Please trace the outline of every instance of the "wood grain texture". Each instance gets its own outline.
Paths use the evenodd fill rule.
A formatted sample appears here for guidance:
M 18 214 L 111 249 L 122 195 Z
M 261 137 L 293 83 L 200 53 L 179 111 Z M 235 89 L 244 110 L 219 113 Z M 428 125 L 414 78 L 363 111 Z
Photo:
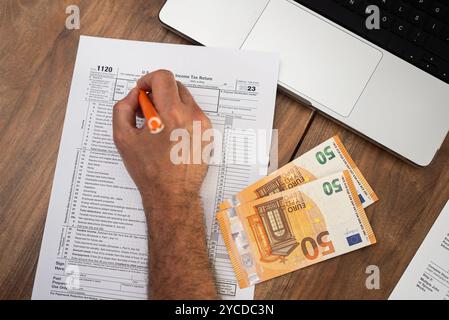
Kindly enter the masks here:
M 185 40 L 161 27 L 157 15 L 163 0 L 73 0 L 63 1 L 1 0 L 0 6 L 0 111 L 0 299 L 30 299 L 48 205 L 75 59 L 80 34 L 87 35 L 137 40 L 188 44 Z M 294 153 L 310 122 L 313 112 L 300 104 L 278 93 L 274 126 L 279 129 L 280 144 L 279 153 L 280 164 L 287 163 Z M 66 7 L 72 4 L 78 5 L 81 13 L 81 30 L 69 30 L 65 29 Z
M 164 1 L 133 0 L 49 1 L 43 6 L 41 1 L 9 1 L 0 2 L 0 125 L 0 299 L 26 299 L 30 297 L 46 215 L 78 42 L 80 34 L 128 39 L 187 44 L 185 40 L 161 27 L 156 15 Z M 430 167 L 417 168 L 400 160 L 340 126 L 283 95 L 278 93 L 274 125 L 279 131 L 279 165 L 285 164 L 295 155 L 301 154 L 335 134 L 339 134 L 356 162 L 381 199 L 366 210 L 379 242 L 375 245 L 319 264 L 258 285 L 256 289 L 256 299 L 340 299 L 361 298 L 374 299 L 387 298 L 449 196 L 449 137 Z M 81 11 L 81 29 L 72 31 L 65 28 L 65 7 L 70 4 L 78 4 Z M 368 265 L 378 265 L 381 272 L 381 290 L 367 290 L 365 286 L 365 270 Z
M 265 299 L 387 299 L 402 274 L 429 230 L 449 198 L 449 135 L 430 166 L 422 168 L 406 163 L 364 139 L 320 115 L 316 115 L 298 151 L 298 156 L 334 135 L 338 134 L 351 155 L 379 197 L 379 201 L 366 209 L 367 214 L 377 239 L 375 245 L 332 259 L 259 285 L 257 289 L 257 297 Z M 367 275 L 365 271 L 368 265 L 377 265 L 380 270 L 380 290 L 368 290 L 365 286 Z

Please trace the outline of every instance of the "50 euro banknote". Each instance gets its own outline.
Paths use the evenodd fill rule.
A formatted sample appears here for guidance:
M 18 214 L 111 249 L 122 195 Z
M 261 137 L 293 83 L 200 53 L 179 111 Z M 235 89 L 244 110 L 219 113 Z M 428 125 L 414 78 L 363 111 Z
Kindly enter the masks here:
M 365 208 L 378 200 L 377 196 L 362 174 L 342 143 L 338 136 L 334 136 L 300 156 L 293 161 L 275 171 L 239 192 L 231 198 L 226 200 L 219 204 L 219 210 L 224 210 L 231 207 L 289 189 L 329 175 L 344 170 L 348 170 L 350 174 L 363 207 Z
M 376 239 L 359 198 L 349 172 L 346 170 L 288 190 L 217 212 L 217 219 L 240 287 L 244 288 L 269 279 L 276 277 L 375 243 Z

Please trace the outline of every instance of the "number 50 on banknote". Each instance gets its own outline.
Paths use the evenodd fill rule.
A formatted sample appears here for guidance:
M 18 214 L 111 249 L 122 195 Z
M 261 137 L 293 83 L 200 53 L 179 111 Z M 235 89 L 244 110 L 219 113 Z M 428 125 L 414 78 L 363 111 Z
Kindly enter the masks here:
M 220 210 L 227 209 L 236 205 L 257 199 L 298 186 L 343 170 L 348 170 L 350 174 L 364 209 L 379 199 L 362 174 L 357 166 L 352 159 L 338 136 L 334 136 L 300 156 L 293 161 L 282 167 L 239 192 L 230 199 L 226 200 L 219 205 Z
M 243 288 L 319 262 L 375 243 L 376 240 L 349 172 L 346 170 L 285 191 L 274 194 L 221 211 L 216 215 L 240 287 Z

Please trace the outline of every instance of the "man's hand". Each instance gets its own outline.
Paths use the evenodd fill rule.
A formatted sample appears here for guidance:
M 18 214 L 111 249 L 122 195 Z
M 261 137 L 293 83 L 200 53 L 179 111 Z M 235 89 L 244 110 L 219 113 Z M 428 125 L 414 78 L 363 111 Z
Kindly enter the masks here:
M 175 79 L 171 71 L 159 70 L 145 76 L 138 81 L 138 88 L 145 90 L 151 92 L 153 102 L 159 113 L 165 128 L 160 134 L 151 135 L 147 127 L 136 129 L 136 113 L 139 107 L 138 102 L 138 89 L 133 89 L 126 98 L 116 104 L 114 108 L 114 119 L 113 124 L 114 140 L 129 173 L 135 182 L 141 193 L 143 200 L 152 200 L 146 205 L 150 208 L 157 206 L 183 206 L 194 197 L 198 197 L 200 188 L 207 171 L 207 164 L 173 164 L 170 158 L 170 153 L 175 143 L 170 140 L 170 133 L 176 129 L 186 129 L 192 137 L 192 126 L 194 121 L 199 121 L 203 131 L 211 127 L 209 120 L 196 103 L 187 88 Z M 201 150 L 192 150 L 192 152 L 201 152 Z
M 200 199 L 200 188 L 207 172 L 207 164 L 174 164 L 170 158 L 171 151 L 176 142 L 170 141 L 170 133 L 176 129 L 185 129 L 192 135 L 193 121 L 200 121 L 202 131 L 211 127 L 209 120 L 196 103 L 190 93 L 181 83 L 176 81 L 172 73 L 163 69 L 146 75 L 138 81 L 138 88 L 151 92 L 151 98 L 165 127 L 161 133 L 153 135 L 146 126 L 140 129 L 136 128 L 136 115 L 138 111 L 138 89 L 133 89 L 128 96 L 114 106 L 113 117 L 113 129 L 114 141 L 128 171 L 140 191 L 148 222 L 150 281 L 150 298 L 161 299 L 205 299 L 217 297 L 207 253 L 203 216 Z M 191 152 L 200 152 L 191 148 Z M 194 145 L 191 140 L 190 146 Z

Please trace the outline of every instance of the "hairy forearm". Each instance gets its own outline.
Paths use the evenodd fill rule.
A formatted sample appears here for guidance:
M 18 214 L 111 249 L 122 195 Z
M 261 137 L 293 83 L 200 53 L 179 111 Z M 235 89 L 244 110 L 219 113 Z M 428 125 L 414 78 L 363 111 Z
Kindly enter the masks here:
M 208 257 L 202 207 L 199 198 L 200 197 L 185 199 L 186 206 L 171 207 L 169 203 L 165 206 L 153 207 L 148 200 L 143 199 L 148 225 L 149 241 L 148 245 L 149 255 L 149 296 L 153 299 L 217 299 L 217 294 L 212 269 Z

